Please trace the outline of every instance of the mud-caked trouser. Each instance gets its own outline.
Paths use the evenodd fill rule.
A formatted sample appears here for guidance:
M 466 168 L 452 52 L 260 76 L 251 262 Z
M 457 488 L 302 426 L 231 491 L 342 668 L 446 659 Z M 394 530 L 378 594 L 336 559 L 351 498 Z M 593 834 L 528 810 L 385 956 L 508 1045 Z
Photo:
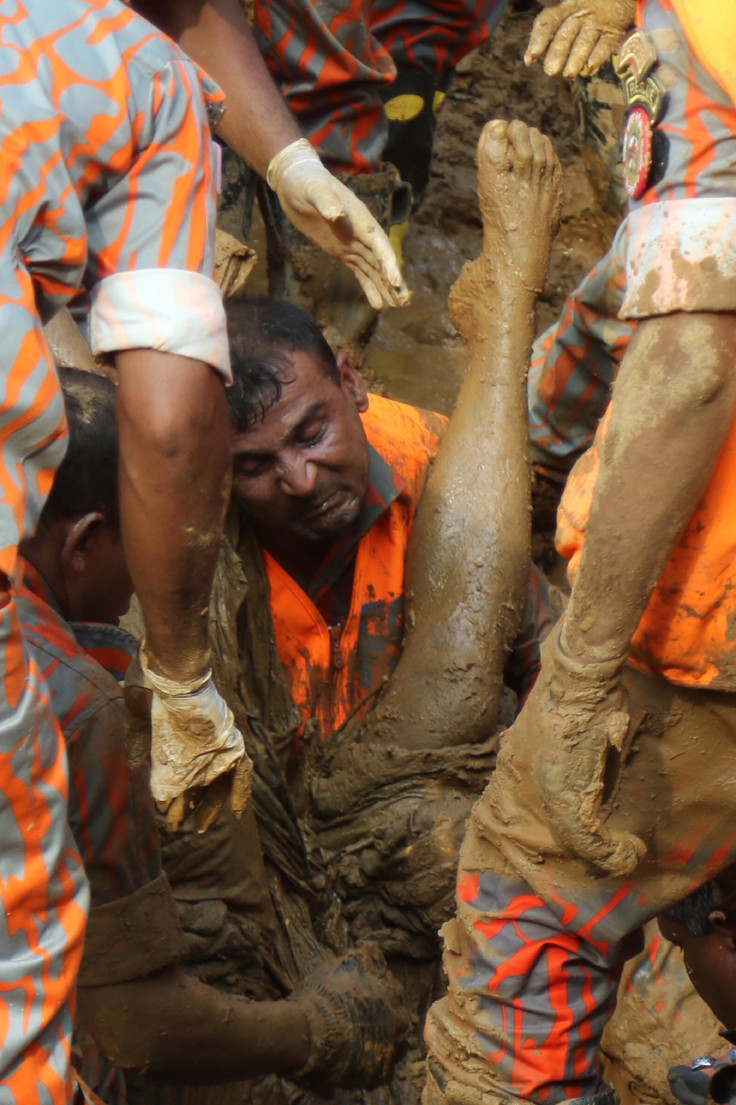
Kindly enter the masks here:
M 626 668 L 623 683 L 630 697 L 632 727 L 613 789 L 606 796 L 606 828 L 637 834 L 647 846 L 646 857 L 629 877 L 611 878 L 563 852 L 541 816 L 543 798 L 535 772 L 538 735 L 521 714 L 501 751 L 494 776 L 472 812 L 460 855 L 456 917 L 443 928 L 449 994 L 431 1008 L 426 1029 L 429 1051 L 427 1105 L 489 1105 L 515 1097 L 550 1103 L 603 1091 L 597 1053 L 601 1035 L 613 1009 L 622 964 L 641 947 L 640 926 L 736 859 L 736 787 L 729 769 L 736 751 L 736 695 L 679 688 Z

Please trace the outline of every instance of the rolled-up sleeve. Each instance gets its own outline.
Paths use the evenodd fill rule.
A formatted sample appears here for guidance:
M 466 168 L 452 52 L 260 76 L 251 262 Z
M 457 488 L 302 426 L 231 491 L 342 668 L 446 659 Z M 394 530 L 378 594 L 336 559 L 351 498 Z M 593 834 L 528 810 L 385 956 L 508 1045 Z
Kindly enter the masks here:
M 626 270 L 626 291 L 620 314 L 622 319 L 636 319 L 682 311 L 736 311 L 736 198 L 715 196 L 672 200 L 644 205 L 630 213 L 621 230 L 625 240 Z
M 93 289 L 91 295 L 90 342 L 93 353 L 99 355 L 126 349 L 149 348 L 207 362 L 231 382 L 231 372 L 220 290 L 213 280 L 197 273 L 178 270 L 147 269 L 116 274 L 106 278 Z
M 89 257 L 85 282 L 90 296 L 90 341 L 96 355 L 137 348 L 150 348 L 202 360 L 230 379 L 224 312 L 220 292 L 213 280 L 216 203 L 212 146 L 207 108 L 201 83 L 206 77 L 185 57 L 176 55 L 156 69 L 143 63 L 131 66 L 129 87 L 132 149 L 128 172 L 114 176 L 87 210 Z

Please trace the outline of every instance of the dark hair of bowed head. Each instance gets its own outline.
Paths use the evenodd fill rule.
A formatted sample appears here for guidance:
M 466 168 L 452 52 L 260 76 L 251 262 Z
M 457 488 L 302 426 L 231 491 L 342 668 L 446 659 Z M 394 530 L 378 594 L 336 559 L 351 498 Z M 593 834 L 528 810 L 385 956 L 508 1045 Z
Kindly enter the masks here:
M 74 368 L 60 368 L 58 373 L 62 386 L 68 426 L 67 452 L 54 480 L 52 488 L 39 520 L 40 529 L 58 520 L 99 512 L 114 529 L 119 533 L 118 476 L 118 436 L 115 412 L 116 387 L 108 378 Z
M 227 390 L 227 400 L 236 433 L 242 433 L 264 418 L 266 414 L 281 397 L 283 386 L 294 380 L 288 354 L 303 353 L 313 356 L 320 364 L 329 378 L 339 385 L 340 375 L 335 355 L 314 320 L 304 309 L 288 301 L 266 297 L 227 302 L 226 311 L 233 383 Z

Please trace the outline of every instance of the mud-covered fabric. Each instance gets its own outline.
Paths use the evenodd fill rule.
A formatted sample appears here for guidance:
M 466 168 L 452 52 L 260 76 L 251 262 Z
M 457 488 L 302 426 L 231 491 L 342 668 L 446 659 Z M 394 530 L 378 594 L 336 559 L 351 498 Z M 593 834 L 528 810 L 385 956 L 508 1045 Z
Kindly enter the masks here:
M 656 920 L 645 927 L 646 950 L 625 965 L 620 984 L 616 1009 L 604 1032 L 601 1045 L 607 1079 L 622 1098 L 622 1105 L 637 1105 L 642 1102 L 668 1102 L 672 1098 L 667 1073 L 672 1066 L 689 1062 L 696 1056 L 706 1055 L 719 1056 L 726 1052 L 729 1046 L 720 1035 L 721 1024 L 694 989 L 686 971 L 681 950 L 661 937 Z
M 613 1006 L 624 961 L 641 949 L 640 926 L 736 859 L 736 793 L 727 772 L 718 786 L 702 767 L 703 763 L 730 763 L 736 750 L 736 705 L 731 695 L 682 689 L 646 677 L 627 666 L 622 680 L 629 697 L 633 727 L 607 811 L 606 829 L 636 834 L 646 843 L 647 856 L 629 877 L 604 877 L 566 855 L 554 839 L 542 816 L 543 804 L 535 768 L 538 734 L 523 714 L 503 744 L 494 775 L 472 813 L 460 855 L 456 917 L 443 928 L 449 994 L 431 1010 L 426 1030 L 432 1060 L 444 1074 L 446 1098 L 479 1105 L 509 1091 L 518 1097 L 551 1104 L 596 1092 L 602 1075 L 598 1047 Z

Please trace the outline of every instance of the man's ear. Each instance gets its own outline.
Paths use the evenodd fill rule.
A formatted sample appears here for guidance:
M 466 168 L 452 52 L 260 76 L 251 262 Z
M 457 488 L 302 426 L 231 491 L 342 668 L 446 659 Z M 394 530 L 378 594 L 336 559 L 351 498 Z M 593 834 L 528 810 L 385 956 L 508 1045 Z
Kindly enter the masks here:
M 728 938 L 734 951 L 736 951 L 736 919 L 730 914 L 727 916 L 722 910 L 715 910 L 709 914 L 709 922 L 712 928 Z
M 104 515 L 99 512 L 90 512 L 77 520 L 69 526 L 61 551 L 61 562 L 64 569 L 80 574 L 85 571 L 87 553 L 90 540 L 94 534 L 106 520 Z
M 340 386 L 343 393 L 353 401 L 358 411 L 362 413 L 368 409 L 369 402 L 365 386 L 363 382 L 346 353 L 338 352 L 335 357 L 340 375 Z

